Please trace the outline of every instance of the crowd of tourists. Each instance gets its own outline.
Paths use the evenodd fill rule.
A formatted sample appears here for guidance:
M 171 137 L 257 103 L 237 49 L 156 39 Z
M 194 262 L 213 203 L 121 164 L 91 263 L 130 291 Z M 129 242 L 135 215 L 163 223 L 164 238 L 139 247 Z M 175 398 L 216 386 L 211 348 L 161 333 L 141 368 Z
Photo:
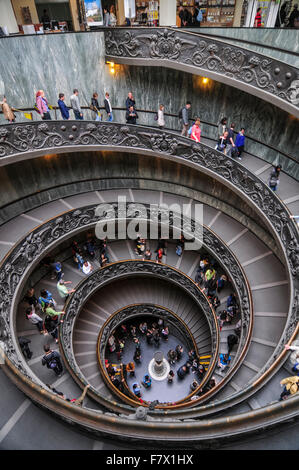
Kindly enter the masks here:
M 161 342 L 167 343 L 170 335 L 170 326 L 161 318 L 152 319 L 146 318 L 140 322 L 124 322 L 112 333 L 108 339 L 107 352 L 106 369 L 111 381 L 115 387 L 119 389 L 122 393 L 126 393 L 128 385 L 127 381 L 127 377 L 136 378 L 136 367 L 143 366 L 142 348 L 154 346 L 159 349 Z M 180 381 L 184 380 L 187 375 L 194 374 L 187 390 L 187 394 L 197 390 L 199 395 L 206 392 L 207 387 L 215 386 L 216 382 L 214 378 L 210 380 L 206 386 L 200 389 L 200 385 L 205 375 L 205 368 L 194 349 L 188 351 L 188 358 L 184 360 L 184 347 L 179 343 L 175 348 L 168 351 L 167 356 L 171 368 L 167 376 L 167 381 L 170 385 L 174 383 L 176 379 Z M 150 389 L 153 385 L 152 378 L 146 373 L 140 381 L 133 383 L 131 392 L 137 397 L 141 399 L 143 395 L 143 389 Z M 134 352 L 130 361 L 124 364 L 123 357 L 126 351 L 126 345 L 128 345 L 130 354 L 133 346 Z
M 24 295 L 23 300 L 27 306 L 25 310 L 25 318 L 36 327 L 40 334 L 46 336 L 52 336 L 56 344 L 59 342 L 58 335 L 59 324 L 63 323 L 64 310 L 59 310 L 57 300 L 55 300 L 53 293 L 46 289 L 41 289 L 39 297 L 33 287 L 29 287 Z M 72 240 L 71 249 L 72 258 L 77 267 L 83 274 L 87 275 L 91 273 L 93 269 L 91 261 L 98 258 L 99 266 L 104 267 L 109 261 L 106 239 L 96 241 L 92 231 L 86 232 L 86 238 L 81 247 L 76 240 Z M 43 268 L 48 269 L 52 280 L 56 278 L 56 289 L 61 303 L 65 303 L 71 293 L 76 291 L 71 287 L 72 281 L 64 280 L 63 263 L 49 256 L 42 261 Z M 42 360 L 42 364 L 53 370 L 56 375 L 60 376 L 63 371 L 62 363 L 58 351 L 53 351 L 48 344 L 44 348 L 45 354 Z M 20 346 L 25 357 L 30 360 L 33 354 L 29 346 L 31 342 L 28 338 L 20 336 L 19 339 Z
M 238 132 L 235 131 L 236 126 L 234 122 L 228 123 L 227 117 L 223 117 L 219 123 L 217 133 L 217 138 L 215 149 L 230 157 L 242 160 L 245 144 L 245 128 L 241 126 Z M 201 143 L 201 122 L 199 117 L 191 119 L 191 102 L 187 101 L 185 105 L 179 110 L 178 117 L 180 123 L 182 136 L 189 137 L 197 143 Z M 73 93 L 70 97 L 70 108 L 65 104 L 65 93 L 59 93 L 59 98 L 57 103 L 63 120 L 71 120 L 70 109 L 73 111 L 73 117 L 77 120 L 84 120 L 84 114 L 80 102 L 78 89 L 74 89 Z M 102 109 L 105 110 L 107 122 L 112 122 L 114 118 L 109 92 L 106 92 L 103 101 L 103 107 L 99 103 L 99 96 L 97 92 L 93 92 L 89 107 L 94 113 L 96 121 L 103 121 Z M 47 99 L 43 90 L 39 90 L 36 94 L 34 109 L 40 116 L 42 120 L 52 120 L 50 111 L 53 107 L 49 104 Z M 139 118 L 136 108 L 136 102 L 132 92 L 129 92 L 125 104 L 126 113 L 125 115 L 126 123 L 136 125 Z M 277 191 L 281 169 L 281 165 L 277 165 L 271 169 L 268 182 L 269 186 L 273 191 Z M 5 95 L 0 103 L 5 119 L 12 124 L 17 119 L 13 108 L 9 106 L 5 97 Z M 165 128 L 165 106 L 160 104 L 157 111 L 154 115 L 154 119 L 157 123 L 160 130 Z

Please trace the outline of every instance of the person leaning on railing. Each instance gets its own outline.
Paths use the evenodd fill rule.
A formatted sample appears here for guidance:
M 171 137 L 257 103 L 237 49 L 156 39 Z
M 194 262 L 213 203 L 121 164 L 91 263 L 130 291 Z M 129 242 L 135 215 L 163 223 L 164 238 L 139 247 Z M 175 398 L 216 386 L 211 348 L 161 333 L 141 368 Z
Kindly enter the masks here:
M 11 107 L 8 105 L 5 95 L 0 103 L 2 110 L 5 119 L 11 123 L 15 122 L 16 117 L 13 112 Z
M 59 94 L 58 105 L 61 112 L 62 118 L 64 120 L 69 120 L 70 118 L 69 112 L 68 108 L 64 102 L 65 98 L 65 95 L 62 93 Z
M 53 387 L 47 384 L 47 387 L 51 390 L 56 394 L 66 401 L 70 402 L 75 405 L 81 406 L 83 405 L 83 401 L 86 395 L 88 388 L 90 388 L 90 384 L 86 385 L 81 395 L 78 399 L 72 399 L 66 398 L 65 394 L 64 394 Z
M 36 94 L 36 110 L 40 115 L 42 120 L 51 120 L 51 116 L 49 111 L 48 102 L 46 98 L 43 90 L 38 90 Z
M 98 94 L 99 93 L 95 92 L 92 97 L 91 99 L 91 103 L 90 108 L 91 109 L 96 113 L 96 117 L 95 119 L 96 121 L 100 121 L 101 119 L 100 108 L 98 100 Z
M 279 401 L 285 400 L 288 396 L 293 395 L 298 392 L 299 377 L 297 376 L 291 376 L 293 377 L 288 377 L 284 379 L 280 382 L 281 386 L 285 385 L 284 386 L 283 392 L 281 393 Z
M 71 95 L 70 100 L 71 106 L 73 110 L 75 117 L 76 120 L 83 120 L 83 115 L 82 110 L 80 106 L 78 95 L 79 93 L 78 89 L 74 89 L 73 91 L 73 95 Z

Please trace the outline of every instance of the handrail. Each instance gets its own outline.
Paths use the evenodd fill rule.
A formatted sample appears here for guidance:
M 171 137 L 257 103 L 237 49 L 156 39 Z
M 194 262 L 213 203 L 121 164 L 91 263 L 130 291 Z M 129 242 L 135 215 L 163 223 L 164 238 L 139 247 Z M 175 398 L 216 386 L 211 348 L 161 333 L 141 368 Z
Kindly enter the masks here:
M 99 268 L 91 273 L 88 278 L 84 279 L 78 284 L 74 293 L 70 295 L 65 304 L 65 319 L 60 328 L 60 349 L 71 375 L 76 377 L 82 384 L 87 385 L 86 380 L 75 360 L 72 345 L 73 325 L 83 305 L 91 295 L 101 287 L 112 282 L 117 278 L 142 275 L 154 276 L 163 278 L 166 277 L 168 281 L 178 285 L 191 296 L 198 305 L 204 314 L 210 327 L 212 342 L 212 354 L 213 358 L 203 381 L 206 382 L 212 374 L 217 361 L 219 345 L 219 331 L 217 318 L 215 312 L 206 295 L 195 283 L 188 275 L 175 268 L 161 263 L 158 264 L 154 261 L 125 260 L 110 263 L 103 268 Z M 185 407 L 189 403 L 184 403 L 180 405 L 173 405 L 157 406 L 157 408 L 170 409 L 182 406 Z M 96 390 L 91 387 L 90 392 L 96 400 L 98 395 Z M 99 361 L 100 367 L 103 368 L 102 361 Z M 102 344 L 105 344 L 106 340 L 102 338 Z M 102 374 L 106 373 L 102 369 Z M 190 396 L 196 393 L 194 391 Z
M 246 134 L 246 139 L 251 140 L 251 141 L 276 152 L 298 164 L 299 164 L 298 160 L 293 156 L 274 146 L 270 144 L 265 143 L 258 139 L 252 136 Z M 154 115 L 158 112 L 154 110 L 147 110 L 135 108 L 138 113 L 150 114 Z M 216 128 L 214 129 L 218 128 L 218 124 L 201 119 L 201 123 Z M 13 111 L 18 112 L 29 111 L 35 111 L 35 109 L 31 107 L 25 108 L 20 107 L 17 111 L 15 111 L 15 108 L 12 108 Z M 164 116 L 178 119 L 178 114 L 164 112 Z M 126 111 L 126 107 L 113 107 L 113 111 Z M 55 113 L 55 120 L 57 120 L 57 115 L 56 111 L 58 111 L 60 107 L 52 105 L 52 107 Z M 263 158 L 250 152 L 246 150 L 247 154 L 255 157 L 265 161 Z M 81 106 L 82 109 L 94 112 L 89 106 Z M 201 133 L 202 137 L 213 140 L 210 136 L 205 136 L 204 132 Z M 165 127 L 165 130 L 173 131 L 177 131 L 177 129 Z M 194 116 L 189 119 L 190 122 L 194 122 L 197 116 Z M 104 106 L 100 106 L 99 109 L 101 110 L 105 110 Z M 4 113 L 0 110 L 0 115 Z M 150 127 L 159 127 L 154 125 Z M 69 105 L 68 109 L 72 109 Z M 0 123 L 0 126 L 5 124 Z M 58 119 L 58 121 L 64 121 L 62 120 Z M 236 134 L 238 133 L 235 131 L 233 132 Z M 215 142 L 218 140 L 215 138 Z M 20 123 L 14 123 L 17 124 L 22 124 Z
M 5 358 L 4 371 L 16 386 L 28 396 L 37 405 L 53 413 L 61 419 L 76 426 L 80 429 L 101 437 L 105 435 L 111 437 L 124 437 L 142 442 L 155 441 L 163 441 L 164 445 L 171 445 L 175 443 L 181 447 L 192 442 L 217 441 L 229 440 L 239 433 L 246 436 L 255 432 L 278 426 L 282 423 L 298 417 L 299 393 L 286 400 L 283 404 L 279 402 L 261 408 L 257 410 L 239 414 L 229 418 L 223 417 L 212 419 L 204 419 L 186 422 L 168 417 L 166 422 L 152 418 L 151 421 L 139 421 L 135 419 L 130 419 L 126 414 L 118 417 L 114 414 L 101 412 L 79 407 L 67 402 L 60 397 L 42 388 L 28 380 L 9 359 Z
M 244 358 L 248 350 L 250 343 L 253 327 L 253 302 L 250 287 L 244 270 L 235 256 L 223 240 L 210 228 L 203 225 L 203 246 L 208 252 L 212 253 L 214 258 L 222 265 L 227 272 L 238 298 L 238 302 L 240 306 L 241 320 L 243 326 L 236 355 L 223 379 L 211 390 L 192 402 L 192 406 L 197 403 L 206 401 L 206 399 L 217 392 L 224 387 L 230 377 L 238 370 L 241 365 L 240 359 Z M 79 386 L 83 386 L 78 379 L 78 375 L 73 375 L 73 370 L 70 366 L 69 371 Z M 80 207 L 81 211 L 95 209 L 96 206 Z M 68 211 L 61 215 L 65 215 L 69 218 L 76 210 L 74 211 Z M 149 220 L 150 216 L 149 205 L 146 204 Z M 62 349 L 62 354 L 66 362 L 67 360 Z M 118 203 L 109 203 L 116 207 Z M 191 226 L 195 222 L 192 219 Z M 196 391 L 189 396 L 192 397 Z M 129 202 L 129 207 L 133 204 Z M 162 225 L 161 221 L 158 225 Z M 89 228 L 93 227 L 89 224 Z
M 213 257 L 218 260 L 220 265 L 225 264 L 225 268 L 230 278 L 238 298 L 238 302 L 240 306 L 241 318 L 243 326 L 236 355 L 228 371 L 221 381 L 211 390 L 192 402 L 192 406 L 200 402 L 205 401 L 206 397 L 219 391 L 236 371 L 241 366 L 241 362 L 236 359 L 243 358 L 247 352 L 250 342 L 253 326 L 253 303 L 250 288 L 246 276 L 242 267 L 235 256 L 227 246 L 224 241 L 209 228 L 203 225 L 203 246 L 208 252 L 213 253 Z M 90 215 L 95 213 L 96 205 L 79 208 L 82 213 L 89 213 L 88 223 L 92 218 L 93 222 L 87 226 L 91 228 L 97 223 L 98 219 Z M 62 224 L 63 217 L 68 220 L 78 212 L 78 209 L 65 212 L 46 222 L 45 224 L 58 219 Z M 74 374 L 72 366 L 67 368 L 80 387 L 82 384 L 77 374 Z M 148 216 L 147 222 L 151 216 L 150 210 L 150 206 L 146 205 Z M 68 366 L 68 361 L 62 349 L 62 354 Z M 96 399 L 102 403 L 102 398 L 98 399 L 98 393 Z M 128 207 L 132 207 L 132 203 L 128 203 Z M 191 219 L 191 226 L 195 222 Z M 117 207 L 117 202 L 112 205 Z M 190 396 L 195 395 L 196 390 Z M 162 226 L 162 221 L 158 223 Z M 29 237 L 33 231 L 28 234 Z M 189 278 L 185 273 L 184 276 Z M 160 209 L 161 213 L 164 210 Z
M 213 25 L 205 27 L 204 26 L 201 32 L 192 31 L 192 33 L 197 34 L 201 36 L 208 36 L 219 39 L 233 41 L 260 47 L 287 54 L 292 55 L 299 57 L 299 53 L 298 52 L 280 48 L 274 45 L 270 45 L 266 43 L 261 43 L 255 42 L 249 39 L 245 39 L 237 37 L 227 36 L 221 36 L 215 33 L 209 32 L 204 31 L 205 28 L 213 28 Z M 268 29 L 274 29 L 278 30 L 282 28 L 265 28 Z M 248 27 L 249 31 L 254 32 L 251 27 Z M 239 29 L 234 27 L 232 28 L 224 28 L 227 29 Z M 242 31 L 245 28 L 247 27 L 242 27 Z M 284 31 L 287 28 L 283 28 Z M 184 30 L 186 28 L 181 28 Z M 223 28 L 219 28 L 220 30 Z M 187 31 L 188 33 L 188 28 Z
M 135 147 L 138 152 L 151 152 L 159 156 L 184 161 L 198 169 L 205 168 L 208 173 L 213 175 L 222 181 L 226 181 L 229 187 L 234 187 L 237 193 L 244 195 L 264 218 L 279 244 L 288 270 L 288 276 L 290 283 L 290 308 L 287 322 L 284 332 L 274 353 L 274 362 L 277 366 L 286 355 L 285 351 L 281 353 L 282 346 L 290 341 L 298 331 L 297 317 L 298 299 L 297 291 L 298 281 L 298 257 L 297 253 L 298 241 L 298 231 L 294 222 L 290 220 L 288 211 L 276 194 L 272 193 L 262 181 L 239 163 L 202 144 L 195 144 L 174 134 L 148 129 L 146 133 L 140 126 L 125 126 L 109 125 L 101 126 L 100 124 L 81 122 L 81 126 L 88 143 L 98 148 L 106 145 L 101 142 L 101 129 L 119 129 L 116 135 L 119 140 L 114 141 L 110 148 L 116 150 L 118 144 L 122 150 L 127 147 L 131 152 Z M 43 254 L 40 250 L 41 243 L 47 242 L 48 250 L 53 245 L 54 236 L 59 232 L 63 238 L 65 233 L 58 217 L 55 227 L 51 230 L 40 232 L 37 238 L 34 234 L 23 243 L 20 249 L 15 247 L 9 252 L 10 259 L 7 265 L 8 255 L 2 264 L 2 268 L 6 267 L 4 277 L 6 281 L 4 295 L 6 309 L 1 306 L 1 317 L 4 322 L 4 330 L 9 334 L 5 342 L 12 360 L 17 364 L 20 359 L 16 343 L 11 337 L 10 324 L 10 312 L 6 307 L 12 305 L 12 300 L 22 286 L 16 284 L 19 279 L 29 271 L 28 260 L 38 261 Z M 43 148 L 52 149 L 47 146 L 51 128 L 51 123 L 38 124 L 39 129 L 32 124 L 28 127 L 33 131 L 41 132 L 43 139 L 37 147 L 27 140 L 26 131 L 22 138 L 28 152 L 33 153 Z M 81 145 L 83 136 L 81 133 L 74 146 L 62 147 L 63 150 Z M 56 152 L 63 140 L 50 142 Z M 74 221 L 79 227 L 81 222 L 81 214 L 79 210 Z M 72 123 L 66 123 L 65 130 L 69 131 L 77 126 Z M 25 153 L 20 147 L 14 147 L 15 153 Z M 5 139 L 5 148 L 10 148 L 10 139 Z M 19 376 L 26 375 L 21 366 Z M 269 377 L 262 367 L 261 375 Z M 15 312 L 12 308 L 11 313 L 12 319 Z M 56 129 L 54 136 L 60 136 Z M 9 130 L 5 137 L 11 136 Z M 32 249 L 27 251 L 28 243 Z M 64 140 L 68 145 L 71 142 Z
M 225 83 L 266 100 L 299 118 L 299 104 L 297 99 L 299 70 L 289 64 L 234 44 L 229 44 L 220 39 L 215 39 L 208 36 L 200 36 L 196 33 L 166 27 L 163 31 L 152 28 L 144 29 L 128 29 L 125 34 L 119 29 L 105 31 L 106 59 L 118 63 L 124 63 L 133 65 L 158 66 L 163 66 L 205 75 L 211 78 Z

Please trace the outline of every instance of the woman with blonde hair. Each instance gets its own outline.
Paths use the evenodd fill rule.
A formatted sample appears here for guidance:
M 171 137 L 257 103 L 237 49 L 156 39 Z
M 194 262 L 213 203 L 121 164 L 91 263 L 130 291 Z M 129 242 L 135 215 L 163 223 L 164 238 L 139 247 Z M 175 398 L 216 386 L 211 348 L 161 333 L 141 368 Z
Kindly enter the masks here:
M 8 104 L 5 96 L 4 96 L 2 101 L 0 101 L 0 103 L 2 110 L 5 119 L 11 123 L 15 122 L 15 118 L 16 118 L 12 110 Z

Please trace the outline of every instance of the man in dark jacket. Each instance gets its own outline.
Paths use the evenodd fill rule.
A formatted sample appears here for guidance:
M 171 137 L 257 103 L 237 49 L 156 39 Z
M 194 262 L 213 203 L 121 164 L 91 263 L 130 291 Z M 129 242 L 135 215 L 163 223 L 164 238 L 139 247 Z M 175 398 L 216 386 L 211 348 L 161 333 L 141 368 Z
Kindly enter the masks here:
M 55 351 L 51 350 L 49 345 L 45 345 L 44 348 L 45 354 L 42 359 L 42 366 L 47 365 L 47 368 L 52 369 L 58 377 L 61 375 L 63 371 L 63 367 L 61 361 L 60 355 L 58 351 Z
M 189 121 L 189 111 L 191 107 L 191 103 L 188 101 L 185 106 L 186 107 L 183 107 L 179 116 L 181 120 L 182 128 L 182 130 L 181 135 L 184 136 L 188 137 Z
M 187 373 L 187 369 L 186 365 L 181 366 L 178 370 L 177 373 L 179 379 L 183 379 Z
M 133 95 L 130 91 L 128 94 L 128 97 L 126 101 L 126 108 L 128 111 L 130 107 L 133 106 L 135 109 L 135 101 L 133 97 Z
M 295 26 L 295 20 L 299 18 L 299 13 L 298 6 L 299 5 L 295 4 L 293 10 L 289 16 L 288 27 L 294 28 Z
M 22 352 L 27 359 L 31 359 L 33 353 L 30 349 L 29 344 L 32 341 L 24 337 L 20 336 L 18 339 Z
M 107 120 L 108 122 L 112 122 L 113 121 L 113 117 L 112 108 L 109 98 L 109 93 L 107 92 L 105 93 L 104 106 L 107 113 L 108 118 Z
M 126 122 L 129 124 L 136 124 L 136 119 L 138 119 L 138 115 L 136 111 L 135 111 L 133 106 L 129 106 L 131 107 L 126 111 Z
M 69 120 L 69 112 L 68 107 L 64 104 L 65 96 L 63 93 L 60 93 L 59 96 L 58 105 L 61 112 L 62 118 L 64 120 Z

